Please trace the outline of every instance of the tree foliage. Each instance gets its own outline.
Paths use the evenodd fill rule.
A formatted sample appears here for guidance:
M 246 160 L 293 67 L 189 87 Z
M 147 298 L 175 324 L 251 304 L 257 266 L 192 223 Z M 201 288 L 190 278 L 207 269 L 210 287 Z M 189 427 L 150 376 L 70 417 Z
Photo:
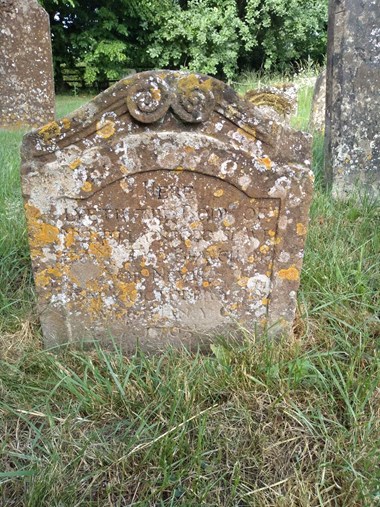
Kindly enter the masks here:
M 72 67 L 79 64 L 84 68 L 84 78 L 88 85 L 118 79 L 126 68 L 186 68 L 231 79 L 243 68 L 256 68 L 275 69 L 288 67 L 299 61 L 310 59 L 320 62 L 324 59 L 326 44 L 327 10 L 327 0 L 214 0 L 114 0 L 110 3 L 105 0 L 40 0 L 50 16 L 53 39 L 53 53 L 58 76 L 61 62 Z

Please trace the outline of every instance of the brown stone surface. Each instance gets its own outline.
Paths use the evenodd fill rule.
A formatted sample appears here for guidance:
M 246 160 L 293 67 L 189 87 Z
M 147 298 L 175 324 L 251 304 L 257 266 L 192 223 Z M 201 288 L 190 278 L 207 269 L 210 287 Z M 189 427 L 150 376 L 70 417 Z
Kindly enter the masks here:
M 327 185 L 332 188 L 333 194 L 337 197 L 346 199 L 358 190 L 374 197 L 380 196 L 380 134 L 379 130 L 380 100 L 380 2 L 376 0 L 359 1 L 355 0 L 330 0 L 329 11 L 326 105 L 325 155 L 325 177 Z
M 36 127 L 54 119 L 55 109 L 52 57 L 49 22 L 48 15 L 36 0 L 0 0 L 0 127 L 18 127 L 27 126 Z
M 310 120 L 310 125 L 309 127 L 310 131 L 315 131 L 324 132 L 325 130 L 326 99 L 326 69 L 324 69 L 318 76 L 315 84 L 312 105 Z
M 206 76 L 165 71 L 138 74 L 121 81 L 69 116 L 26 135 L 23 144 L 22 179 L 34 272 L 45 343 L 49 345 L 95 337 L 107 345 L 111 335 L 128 351 L 133 350 L 137 339 L 143 348 L 157 350 L 170 343 L 196 346 L 242 326 L 252 330 L 256 327 L 272 326 L 272 332 L 290 329 L 294 316 L 313 181 L 310 169 L 310 140 L 308 136 L 276 123 L 250 104 L 240 100 L 233 90 L 221 82 Z

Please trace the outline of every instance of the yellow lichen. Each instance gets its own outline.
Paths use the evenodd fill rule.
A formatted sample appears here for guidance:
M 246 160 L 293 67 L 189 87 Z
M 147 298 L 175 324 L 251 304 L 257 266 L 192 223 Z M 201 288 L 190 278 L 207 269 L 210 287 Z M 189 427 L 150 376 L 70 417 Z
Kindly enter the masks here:
M 81 188 L 82 190 L 86 192 L 90 192 L 92 189 L 92 185 L 89 181 L 85 181 Z
M 268 249 L 270 249 L 268 245 L 263 245 L 260 247 L 260 251 L 265 254 L 270 250 Z
M 79 158 L 75 160 L 69 164 L 70 169 L 75 170 L 81 163 L 81 158 L 80 160 Z
M 190 239 L 186 239 L 185 242 L 186 247 L 189 248 L 191 247 L 191 241 Z
M 71 121 L 67 118 L 63 118 L 61 121 L 64 129 L 67 130 L 71 127 Z
M 263 305 L 268 305 L 269 303 L 269 299 L 267 298 L 263 298 L 261 302 L 262 302 Z
M 221 197 L 224 193 L 223 189 L 219 189 L 215 191 L 213 195 L 216 197 Z
M 196 222 L 193 222 L 190 224 L 190 228 L 193 229 L 197 228 L 200 224 L 201 226 L 201 222 L 199 221 L 194 221 Z
M 212 244 L 214 245 L 210 245 L 206 250 L 208 254 L 208 256 L 214 259 L 218 257 L 219 255 L 219 249 L 218 244 Z
M 253 257 L 252 255 L 248 257 L 248 261 L 249 263 L 253 263 L 255 260 L 254 255 Z
M 71 228 L 69 230 L 68 228 L 65 238 L 65 244 L 66 248 L 69 248 L 74 244 L 75 240 L 75 236 L 77 233 L 75 229 Z
M 239 286 L 244 287 L 246 287 L 249 279 L 249 277 L 243 277 L 239 278 L 237 282 Z
M 183 266 L 180 271 L 181 271 L 182 274 L 186 274 L 188 271 L 188 269 L 184 266 Z
M 115 132 L 115 123 L 111 120 L 108 119 L 103 122 L 98 122 L 97 125 L 97 134 L 101 137 L 105 139 L 106 139 L 112 136 Z
M 286 269 L 282 269 L 278 272 L 278 276 L 282 279 L 291 281 L 295 281 L 299 279 L 299 273 L 298 269 L 293 266 L 290 267 Z
M 203 281 L 202 286 L 203 284 L 204 289 L 205 288 L 209 287 L 210 283 L 207 281 Z
M 117 280 L 116 283 L 117 288 L 119 291 L 119 296 L 120 300 L 124 303 L 127 308 L 131 307 L 135 304 L 137 297 L 138 293 L 136 287 L 136 283 L 132 282 L 127 283 Z
M 111 252 L 111 248 L 107 240 L 103 240 L 97 237 L 96 233 L 91 233 L 90 241 L 88 251 L 99 260 L 110 257 Z
M 233 223 L 228 221 L 228 219 L 224 219 L 223 222 L 222 222 L 225 227 L 231 227 L 229 226 L 233 225 Z
M 274 237 L 276 233 L 274 232 L 276 231 L 270 230 L 269 229 L 268 234 L 270 237 Z
M 150 274 L 148 269 L 145 268 L 141 270 L 141 274 L 145 277 L 149 277 L 149 273 Z
M 181 290 L 184 288 L 184 284 L 183 280 L 177 280 L 176 283 L 176 287 Z
M 61 130 L 57 122 L 54 121 L 49 123 L 40 129 L 38 132 L 41 137 L 43 137 L 44 141 L 47 142 L 57 136 L 61 133 Z
M 307 228 L 301 223 L 297 223 L 296 228 L 297 235 L 305 235 L 307 231 Z
M 52 278 L 58 278 L 62 277 L 62 274 L 58 268 L 52 268 L 52 267 L 43 270 L 35 274 L 35 281 L 36 285 L 40 287 L 44 287 L 52 282 Z

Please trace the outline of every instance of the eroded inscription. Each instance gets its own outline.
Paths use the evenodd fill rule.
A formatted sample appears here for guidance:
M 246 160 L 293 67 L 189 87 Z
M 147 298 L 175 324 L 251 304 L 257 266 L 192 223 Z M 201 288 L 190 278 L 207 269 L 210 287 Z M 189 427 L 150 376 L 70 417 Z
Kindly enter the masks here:
M 244 307 L 246 312 L 255 312 L 256 318 L 265 315 L 268 304 L 280 199 L 254 198 L 220 179 L 189 171 L 148 171 L 125 178 L 106 187 L 84 201 L 71 201 L 63 214 L 62 240 L 66 248 L 62 256 L 72 258 L 64 273 L 65 294 L 76 308 L 83 297 L 83 291 L 87 291 L 83 312 L 100 312 L 125 316 L 128 320 L 143 313 L 151 315 L 154 322 L 170 326 L 184 320 L 192 321 L 195 317 L 189 314 L 196 309 L 196 302 L 208 297 L 219 302 L 219 315 L 236 314 Z

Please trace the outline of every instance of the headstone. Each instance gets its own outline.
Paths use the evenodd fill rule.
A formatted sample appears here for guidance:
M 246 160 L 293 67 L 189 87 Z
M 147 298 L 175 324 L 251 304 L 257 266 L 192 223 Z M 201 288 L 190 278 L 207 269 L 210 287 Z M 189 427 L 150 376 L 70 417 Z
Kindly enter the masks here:
M 312 105 L 310 120 L 309 130 L 312 132 L 324 132 L 325 130 L 326 99 L 326 69 L 324 69 L 318 76 L 315 84 Z
M 36 127 L 54 119 L 55 112 L 53 70 L 49 20 L 48 15 L 36 0 L 0 0 L 0 127 L 18 127 L 27 126 Z
M 271 86 L 266 86 L 250 90 L 245 95 L 245 99 L 258 108 L 260 108 L 265 115 L 270 116 L 276 121 L 289 123 L 291 116 L 297 113 L 297 90 L 294 84 L 290 83 L 284 83 Z
M 355 0 L 330 0 L 329 14 L 326 106 L 325 157 L 325 173 L 326 183 L 331 187 L 335 196 L 344 199 L 360 190 L 370 196 L 380 196 L 380 137 L 379 128 L 380 106 L 380 4 L 378 0 L 359 1 Z
M 136 74 L 121 81 L 69 116 L 26 135 L 23 144 L 22 180 L 32 260 L 45 345 L 95 338 L 106 345 L 112 337 L 128 351 L 133 350 L 137 340 L 144 349 L 160 349 L 169 344 L 199 346 L 217 336 L 236 332 L 243 326 L 251 331 L 269 326 L 272 332 L 288 331 L 293 323 L 312 188 L 312 174 L 310 170 L 310 137 L 277 124 L 243 100 L 227 85 L 210 77 L 180 72 L 161 71 Z

